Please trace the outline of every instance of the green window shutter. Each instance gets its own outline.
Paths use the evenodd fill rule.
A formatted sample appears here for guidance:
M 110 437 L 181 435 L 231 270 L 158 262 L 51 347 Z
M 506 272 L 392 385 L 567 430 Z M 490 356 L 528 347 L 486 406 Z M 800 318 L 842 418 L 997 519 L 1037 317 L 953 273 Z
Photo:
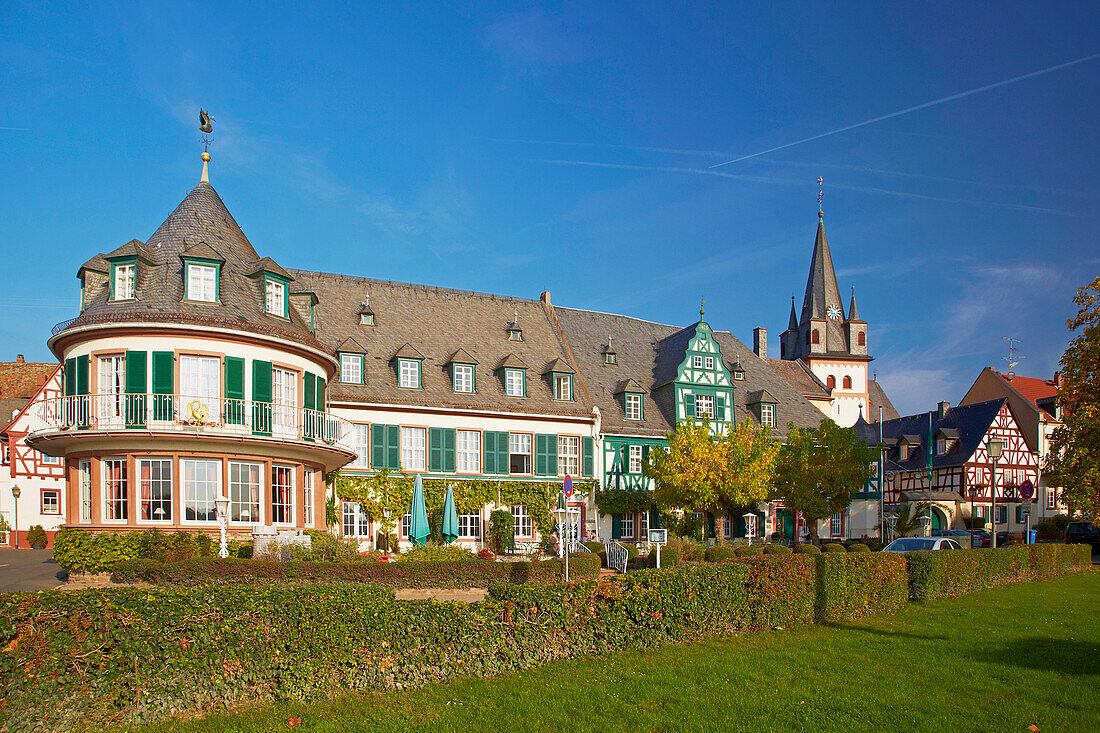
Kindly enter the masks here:
M 307 371 L 304 374 L 304 408 L 308 410 L 315 410 L 317 403 L 317 376 Z
M 617 540 L 621 538 L 621 519 L 620 515 L 612 515 L 612 539 Z
M 373 469 L 380 470 L 386 467 L 385 456 L 385 425 L 375 424 L 370 426 L 371 444 L 371 466 Z
M 546 435 L 547 461 L 547 475 L 554 476 L 558 475 L 557 458 L 558 437 L 556 434 Z
M 695 418 L 695 404 L 694 395 L 686 395 L 684 398 L 684 410 L 685 418 Z
M 395 425 L 385 425 L 386 433 L 386 443 L 387 467 L 394 470 L 400 469 L 399 430 L 399 426 Z
M 226 357 L 224 365 L 225 371 L 225 411 L 227 423 L 241 425 L 245 420 L 244 408 L 245 390 L 244 386 L 245 366 L 245 359 L 237 357 Z M 154 382 L 156 382 L 156 363 L 158 354 L 154 354 Z M 153 392 L 157 391 L 155 384 Z
M 629 459 L 629 445 L 621 445 L 621 471 L 624 473 L 628 473 L 630 468 Z
M 496 460 L 496 442 L 497 432 L 487 431 L 483 433 L 483 457 L 482 466 L 484 474 L 492 474 L 497 473 Z
M 327 384 L 325 379 L 319 376 L 318 375 L 316 382 L 317 387 L 316 398 L 316 409 L 320 411 L 325 411 L 327 403 L 326 400 L 326 392 Z
M 174 352 L 157 351 L 152 353 L 152 394 L 171 395 L 174 391 Z M 243 359 L 236 359 L 242 364 L 241 381 L 241 396 L 243 399 Z M 228 369 L 227 371 L 227 382 L 228 380 Z
M 508 474 L 510 469 L 509 438 L 509 433 L 505 431 L 497 432 L 497 454 L 496 461 L 499 474 Z
M 535 474 L 542 476 L 548 475 L 548 466 L 547 468 L 548 459 L 546 445 L 546 440 L 549 436 L 542 434 L 535 434 Z
M 89 394 L 89 355 L 76 356 L 76 390 L 75 394 L 81 395 L 85 395 Z
M 450 429 L 443 429 L 442 434 L 444 440 L 443 451 L 443 471 L 452 472 L 456 470 L 456 430 L 452 428 Z
M 63 377 L 63 395 L 68 396 L 75 394 L 76 380 L 76 358 L 68 358 L 65 362 Z
M 269 361 L 254 360 L 252 372 L 252 429 L 255 434 L 270 435 L 272 428 L 272 412 L 271 408 L 272 392 L 272 365 Z
M 127 427 L 144 427 L 146 422 L 146 404 L 147 352 L 141 351 L 127 351 L 125 355 L 126 370 L 125 375 L 126 398 L 125 403 L 125 419 Z
M 303 415 L 302 425 L 303 429 L 303 439 L 311 440 L 323 434 L 323 426 L 312 411 L 316 410 L 317 384 L 317 376 L 307 371 L 303 375 L 303 406 L 305 411 Z
M 721 421 L 726 420 L 725 413 L 725 396 L 715 396 L 715 410 L 716 420 Z
M 429 428 L 428 440 L 429 442 L 429 461 L 428 466 L 430 471 L 435 472 L 441 472 L 443 469 L 443 437 L 442 439 L 443 428 Z
M 584 437 L 582 440 L 582 474 L 585 476 L 592 476 L 594 472 L 594 440 L 590 437 Z
M 650 450 L 650 445 L 643 445 L 642 450 L 642 455 L 643 469 L 647 462 Z

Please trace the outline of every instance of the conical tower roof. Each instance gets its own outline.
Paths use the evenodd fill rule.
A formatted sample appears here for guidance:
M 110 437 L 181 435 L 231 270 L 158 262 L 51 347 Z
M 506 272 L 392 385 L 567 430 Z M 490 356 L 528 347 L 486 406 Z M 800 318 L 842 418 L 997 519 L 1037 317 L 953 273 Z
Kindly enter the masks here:
M 827 238 L 822 219 L 819 216 L 819 220 L 800 321 L 801 325 L 812 319 L 826 321 L 826 351 L 847 351 L 847 346 L 841 326 L 844 310 L 837 282 Z
M 795 302 L 794 297 L 792 294 L 791 303 L 791 308 L 788 327 L 789 332 L 798 330 L 799 323 L 795 308 Z
M 854 287 L 851 296 L 850 305 L 848 311 L 847 321 L 852 322 L 862 322 L 859 316 L 854 293 Z

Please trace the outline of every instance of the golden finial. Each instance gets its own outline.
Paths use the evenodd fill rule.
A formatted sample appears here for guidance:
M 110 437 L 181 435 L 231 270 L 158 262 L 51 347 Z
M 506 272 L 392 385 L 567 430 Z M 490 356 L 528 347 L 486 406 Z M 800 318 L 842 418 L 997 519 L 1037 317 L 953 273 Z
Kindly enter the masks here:
M 823 218 L 823 210 L 822 206 L 823 198 L 823 178 L 819 176 L 817 182 L 819 185 L 819 193 L 818 197 L 819 211 L 819 218 Z
M 699 312 L 700 316 L 700 320 L 702 320 L 705 312 L 705 299 L 701 299 L 701 306 Z

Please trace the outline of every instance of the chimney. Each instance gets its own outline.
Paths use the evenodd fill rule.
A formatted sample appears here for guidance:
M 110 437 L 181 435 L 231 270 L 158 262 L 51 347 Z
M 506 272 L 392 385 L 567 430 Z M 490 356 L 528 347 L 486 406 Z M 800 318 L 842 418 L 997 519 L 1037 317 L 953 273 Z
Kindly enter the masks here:
M 762 327 L 758 327 L 753 330 L 754 351 L 759 358 L 767 359 L 767 329 Z
M 551 291 L 547 290 L 542 292 L 539 299 L 547 305 L 552 305 L 551 301 L 550 292 Z
M 950 403 L 946 401 L 942 401 L 938 403 L 938 417 L 942 420 L 946 415 L 950 408 Z
M 24 363 L 25 359 L 23 354 L 18 354 L 16 358 L 16 363 Z
M 1054 372 L 1053 382 L 1055 387 L 1060 389 L 1062 385 L 1062 376 L 1060 371 Z

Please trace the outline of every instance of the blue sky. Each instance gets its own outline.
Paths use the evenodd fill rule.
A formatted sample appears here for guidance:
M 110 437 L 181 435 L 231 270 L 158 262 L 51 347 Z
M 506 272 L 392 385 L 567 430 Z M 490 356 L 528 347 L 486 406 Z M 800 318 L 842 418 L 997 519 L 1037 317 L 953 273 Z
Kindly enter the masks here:
M 1020 373 L 1049 377 L 1066 345 L 1074 291 L 1100 272 L 1097 120 L 1100 116 L 1100 57 L 1100 13 L 1096 3 L 715 3 L 415 4 L 400 10 L 385 4 L 92 4 L 8 2 L 0 32 L 0 144 L 5 150 L 0 233 L 5 288 L 0 296 L 0 359 L 46 359 L 50 326 L 77 313 L 77 267 L 92 254 L 149 236 L 199 178 L 197 109 L 206 106 L 216 119 L 210 179 L 258 250 L 289 266 L 531 297 L 548 288 L 555 302 L 687 326 L 705 297 L 708 322 L 751 343 L 752 327 L 767 326 L 776 352 L 793 293 L 801 304 L 816 224 L 817 176 L 825 178 L 825 220 L 842 293 L 855 286 L 861 314 L 869 323 L 872 367 L 902 412 L 929 409 L 938 398 L 957 402 L 984 365 L 1004 367 L 1005 335 L 1021 339 Z M 954 99 L 760 155 L 768 150 L 956 95 Z M 965 93 L 1073 62 L 1068 66 L 970 94 Z

